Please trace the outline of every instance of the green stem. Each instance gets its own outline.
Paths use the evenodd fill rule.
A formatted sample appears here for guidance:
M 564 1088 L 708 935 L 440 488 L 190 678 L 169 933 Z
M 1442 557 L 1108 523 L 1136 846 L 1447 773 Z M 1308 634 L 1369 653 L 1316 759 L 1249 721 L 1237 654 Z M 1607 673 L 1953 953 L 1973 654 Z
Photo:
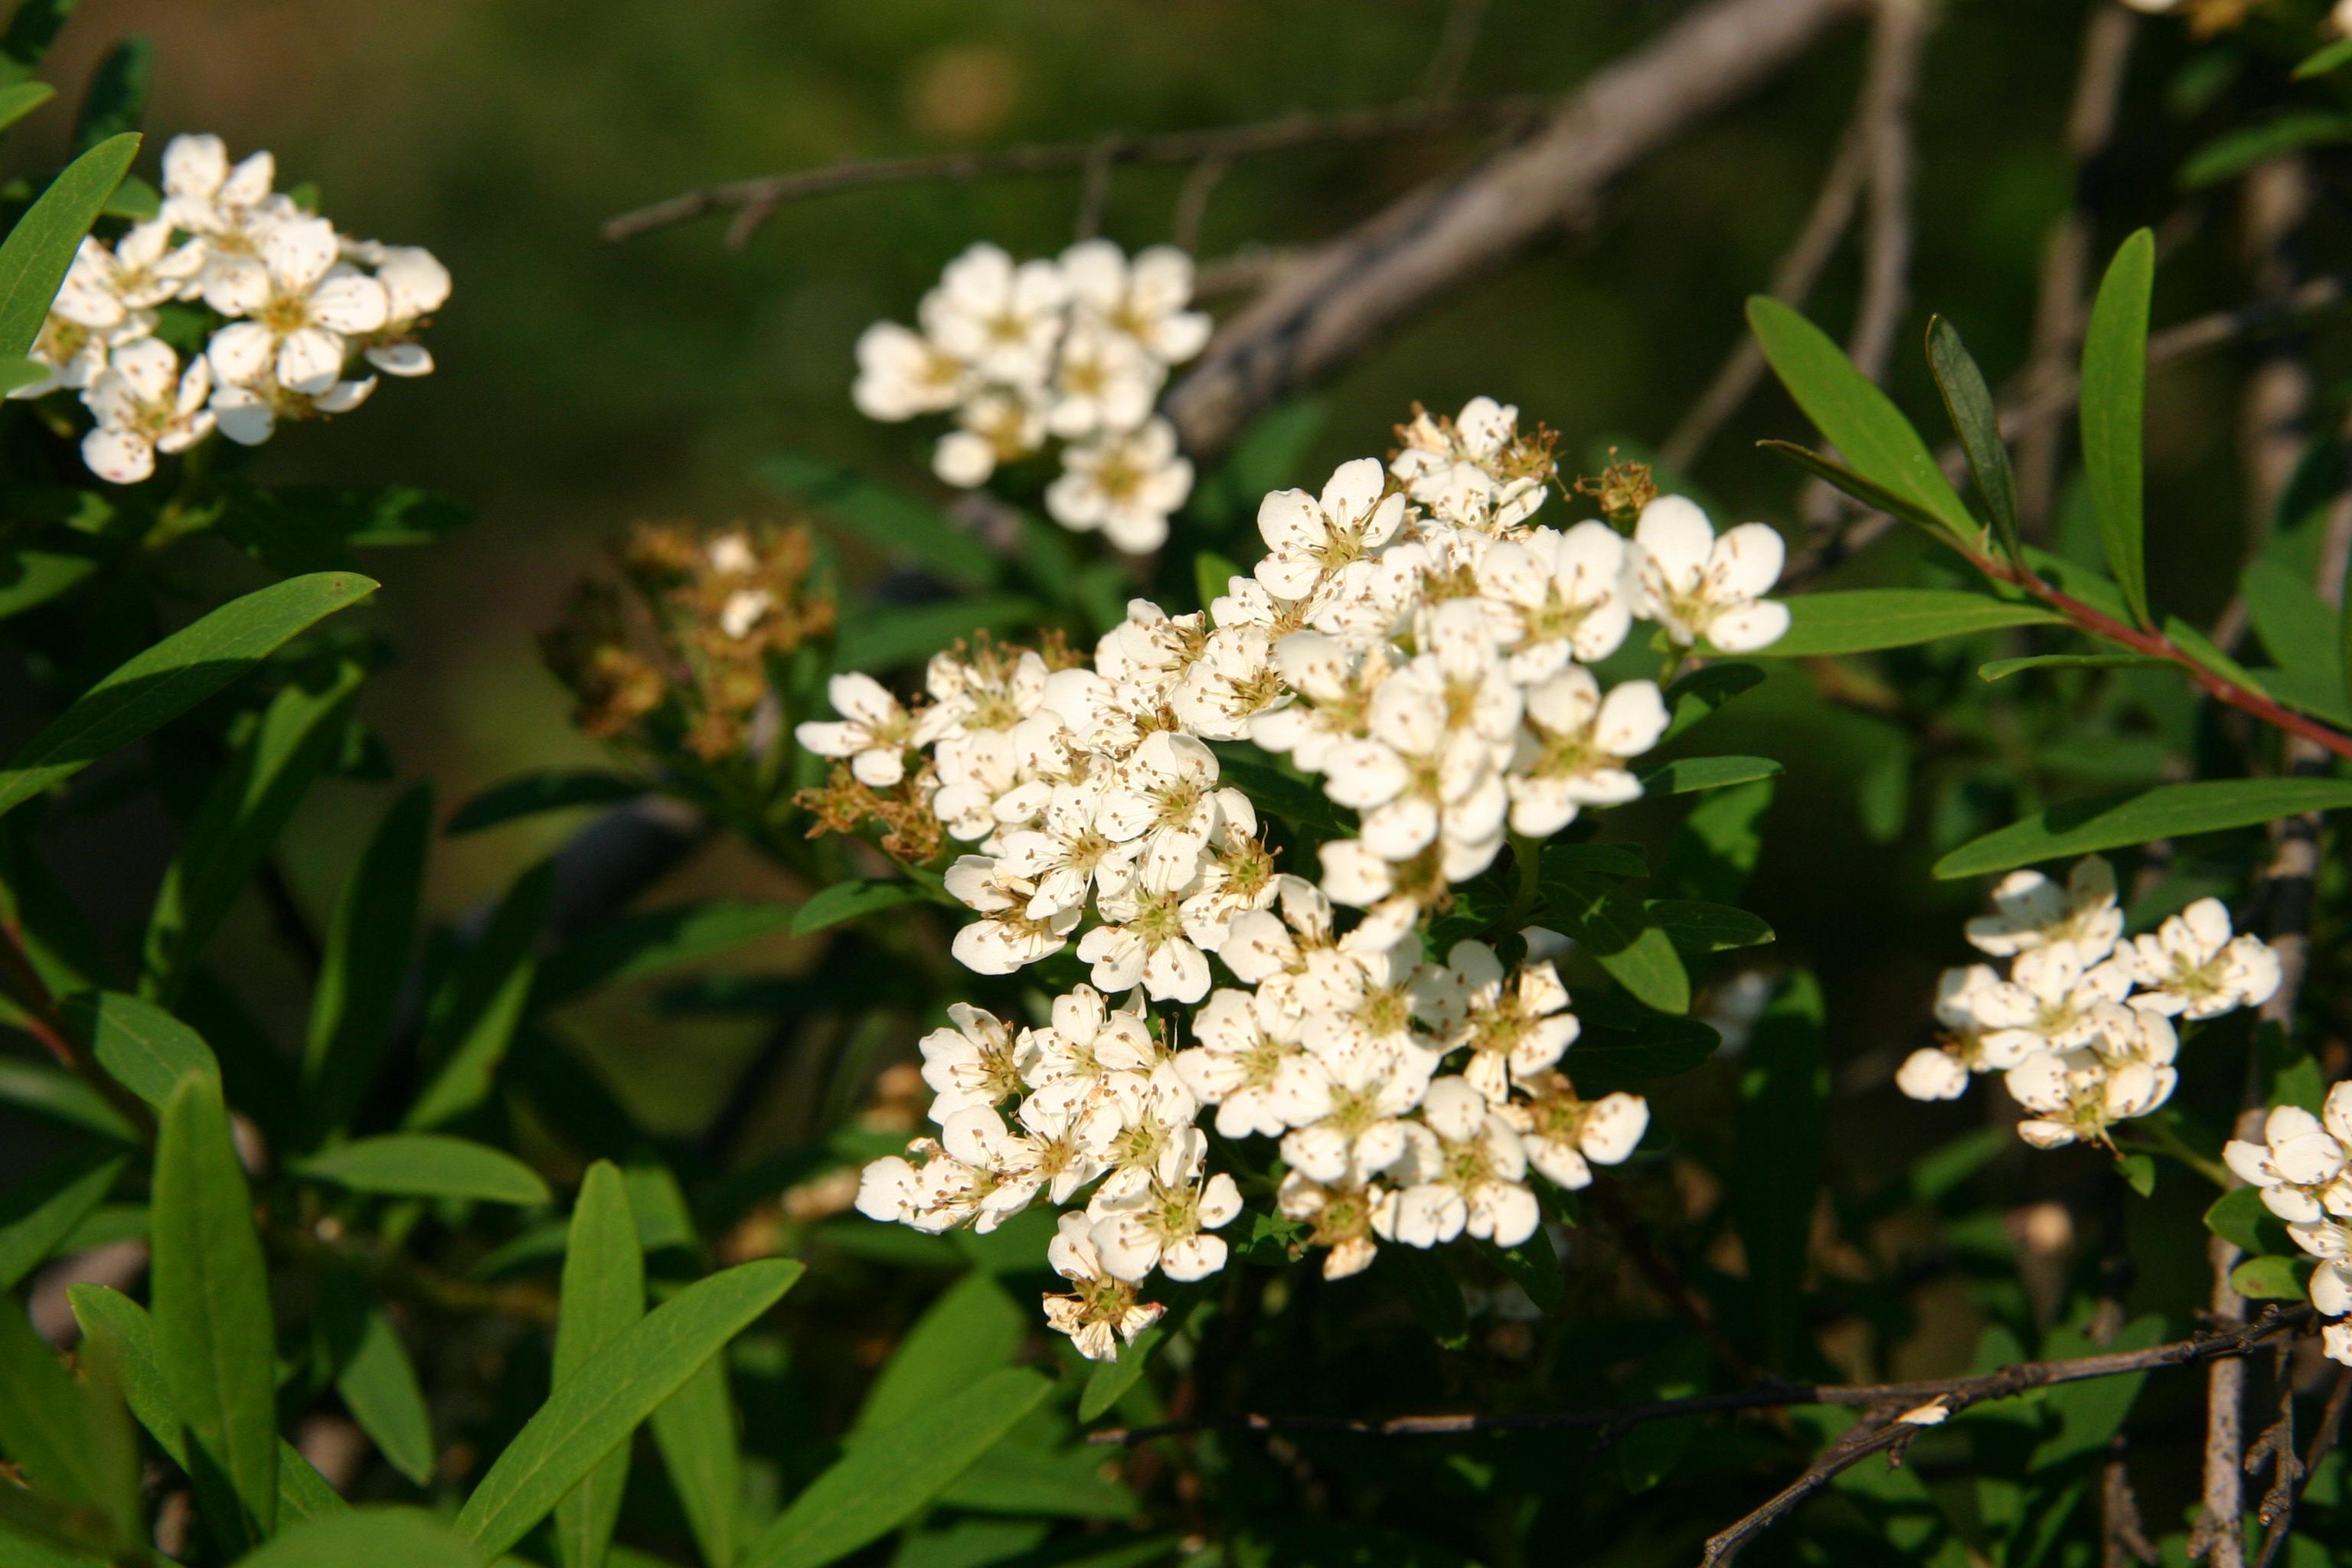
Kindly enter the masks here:
M 2225 1192 L 2233 1184 L 2231 1173 L 2218 1162 L 2200 1153 L 2186 1142 L 2168 1122 L 2157 1118 L 2135 1123 L 2135 1135 L 2126 1145 L 2136 1152 L 2171 1155 Z

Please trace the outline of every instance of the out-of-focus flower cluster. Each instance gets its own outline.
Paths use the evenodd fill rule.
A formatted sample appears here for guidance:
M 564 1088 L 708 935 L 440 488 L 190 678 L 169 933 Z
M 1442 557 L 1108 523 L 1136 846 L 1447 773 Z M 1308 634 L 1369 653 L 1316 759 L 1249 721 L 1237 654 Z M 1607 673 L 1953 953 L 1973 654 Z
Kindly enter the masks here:
M 810 795 L 824 828 L 857 826 L 840 804 L 859 790 L 971 847 L 946 872 L 946 888 L 978 916 L 954 940 L 955 956 L 980 973 L 1008 974 L 1075 945 L 1090 976 L 1032 1028 L 963 1006 L 923 1045 L 939 1133 L 867 1168 L 860 1209 L 927 1230 L 992 1226 L 1038 1198 L 1086 1206 L 1063 1216 L 1051 1259 L 1075 1293 L 1049 1300 L 1048 1316 L 1096 1357 L 1154 1320 L 1137 1288 L 1154 1270 L 1188 1281 L 1221 1268 L 1242 1197 L 1231 1173 L 1209 1173 L 1205 1119 L 1225 1138 L 1277 1138 L 1285 1168 L 1274 1201 L 1337 1278 L 1363 1268 L 1381 1239 L 1425 1248 L 1465 1234 L 1516 1246 L 1539 1223 L 1529 1168 L 1570 1189 L 1634 1149 L 1649 1114 L 1636 1095 L 1581 1098 L 1564 1065 L 1580 1027 L 1539 931 L 1516 968 L 1476 940 L 1424 962 L 1423 927 L 1515 833 L 1531 841 L 1643 792 L 1628 764 L 1659 741 L 1669 716 L 1656 684 L 1634 679 L 1604 691 L 1591 669 L 1645 619 L 1681 648 L 1757 649 L 1786 629 L 1787 610 L 1765 599 L 1783 560 L 1779 536 L 1754 523 L 1717 535 L 1698 508 L 1623 471 L 1609 489 L 1633 536 L 1595 519 L 1559 531 L 1534 521 L 1556 479 L 1549 437 L 1521 433 L 1515 410 L 1481 397 L 1451 420 L 1416 414 L 1390 460 L 1349 461 L 1320 489 L 1267 495 L 1258 515 L 1267 554 L 1202 614 L 1173 616 L 1140 599 L 1086 659 L 987 644 L 935 657 L 915 707 L 862 674 L 835 678 L 835 721 L 801 725 L 801 743 L 838 762 L 834 785 Z M 1244 743 L 1289 758 L 1358 827 L 1322 845 L 1320 883 L 1278 870 L 1253 800 L 1216 748 Z M 1181 1046 L 1155 1002 L 1192 1008 Z
M 2028 1113 L 2018 1131 L 2028 1142 L 2045 1150 L 2082 1141 L 2111 1146 L 2114 1124 L 2153 1112 L 2168 1101 L 2177 1085 L 2178 1019 L 2202 1020 L 2267 1001 L 2281 983 L 2279 958 L 2259 937 L 2233 934 L 2229 911 L 2217 899 L 2200 899 L 2150 933 L 2126 939 L 2110 863 L 2095 855 L 2076 863 L 2063 887 L 2038 870 L 2013 871 L 1993 889 L 1991 912 L 1969 921 L 1966 937 L 1980 952 L 2010 962 L 2006 974 L 1986 963 L 1945 971 L 1939 981 L 1935 1014 L 1944 1031 L 1938 1045 L 1913 1052 L 1897 1072 L 1897 1085 L 1914 1100 L 1950 1100 L 1964 1094 L 1973 1075 L 2000 1071 L 2009 1093 Z
M 2223 1161 L 2234 1174 L 2259 1191 L 2263 1206 L 2283 1221 L 2295 1243 L 2317 1261 L 2307 1286 L 2309 1298 L 2321 1315 L 2340 1319 L 2352 1312 L 2352 1082 L 2338 1082 L 2329 1091 L 2320 1114 L 2291 1104 L 2272 1108 L 2264 1120 L 2263 1142 L 2231 1139 L 2223 1148 Z M 2323 1332 L 2324 1350 L 2330 1358 L 2352 1366 L 2352 1321 L 2329 1324 Z
M 2187 19 L 2192 35 L 2203 38 L 2237 27 L 2247 21 L 2262 5 L 2264 0 L 2124 0 L 2133 9 L 2151 15 L 2181 15 Z M 2352 0 L 2336 0 L 2324 26 L 2336 35 L 2352 35 Z
M 541 637 L 545 662 L 575 697 L 574 721 L 584 731 L 604 739 L 634 738 L 652 747 L 679 746 L 709 763 L 739 753 L 749 744 L 771 685 L 767 662 L 835 629 L 836 608 L 832 594 L 812 582 L 816 554 L 804 528 L 737 525 L 713 533 L 682 522 L 637 524 L 614 552 L 627 590 L 603 579 L 584 582 L 575 591 L 559 625 Z
M 1168 519 L 1189 497 L 1193 477 L 1169 423 L 1152 413 L 1170 367 L 1197 355 L 1209 335 L 1209 318 L 1191 309 L 1192 262 L 1183 252 L 1161 246 L 1129 257 L 1099 238 L 1074 245 L 1058 258 L 1015 262 L 995 245 L 977 244 L 952 261 L 918 309 L 919 330 L 886 321 L 869 327 L 858 341 L 855 402 L 871 418 L 897 422 L 929 414 L 951 414 L 958 426 L 934 447 L 933 469 L 943 481 L 964 489 L 985 485 L 996 470 L 1059 441 L 1062 473 L 1045 488 L 1046 510 L 1069 530 L 1101 532 L 1116 548 L 1135 553 L 1157 549 L 1168 536 Z
M 342 414 L 368 399 L 382 374 L 420 377 L 435 367 L 417 334 L 450 295 L 450 274 L 428 250 L 353 238 L 274 188 L 274 158 L 259 152 L 232 165 L 218 136 L 181 135 L 165 147 L 161 211 L 109 243 L 86 237 L 29 355 L 49 374 L 8 394 L 22 399 L 73 389 L 97 421 L 81 446 L 89 470 L 110 483 L 133 483 L 152 475 L 157 455 L 184 452 L 215 432 L 247 447 L 267 442 L 279 423 Z

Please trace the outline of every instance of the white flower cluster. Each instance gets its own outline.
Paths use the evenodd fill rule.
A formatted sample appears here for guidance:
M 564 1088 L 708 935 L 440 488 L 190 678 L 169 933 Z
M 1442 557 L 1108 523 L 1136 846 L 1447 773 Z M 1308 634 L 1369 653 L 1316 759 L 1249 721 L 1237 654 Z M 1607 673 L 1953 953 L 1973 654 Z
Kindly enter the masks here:
M 25 399 L 62 388 L 76 390 L 97 421 L 81 446 L 90 471 L 110 483 L 134 483 L 152 475 L 157 455 L 183 452 L 215 433 L 248 447 L 268 440 L 278 422 L 341 414 L 366 400 L 380 373 L 408 377 L 429 374 L 434 363 L 415 335 L 450 294 L 450 275 L 426 249 L 353 239 L 272 188 L 276 167 L 269 153 L 257 153 L 232 166 L 219 137 L 184 134 L 171 141 L 163 155 L 163 199 L 157 217 L 135 224 L 112 244 L 85 237 L 30 355 L 50 374 L 8 394 Z M 185 362 L 159 330 L 159 309 L 175 300 L 200 304 L 212 315 L 205 349 Z
M 995 245 L 976 244 L 951 262 L 919 308 L 919 331 L 885 321 L 869 327 L 859 339 L 854 401 L 870 417 L 893 423 L 926 414 L 953 413 L 958 427 L 937 443 L 932 466 L 942 481 L 965 489 L 986 484 L 998 467 L 1038 452 L 1050 437 L 1060 440 L 1063 472 L 1045 490 L 1046 510 L 1074 531 L 1100 531 L 1118 550 L 1146 552 L 1166 542 L 1169 519 L 1192 489 L 1192 465 L 1179 455 L 1173 427 L 1152 414 L 1170 367 L 1197 355 L 1210 333 L 1208 316 L 1190 309 L 1193 268 L 1187 254 L 1161 246 L 1129 258 L 1108 240 L 1075 244 L 1057 259 L 1015 262 Z
M 2281 982 L 2277 955 L 2256 936 L 2233 934 L 2227 909 L 2216 899 L 2200 899 L 2152 933 L 2125 940 L 2113 868 L 2095 855 L 2075 864 L 2063 888 L 2037 870 L 2013 871 L 1994 889 L 1992 912 L 1967 923 L 1969 942 L 1990 955 L 2011 960 L 2006 977 L 1987 963 L 1947 970 L 1940 978 L 1935 1013 L 1945 1032 L 1938 1045 L 1913 1052 L 1895 1075 L 1902 1092 L 1920 1100 L 1958 1099 L 1974 1074 L 2001 1071 L 2009 1092 L 2031 1114 L 2018 1128 L 2025 1141 L 2045 1150 L 2081 1141 L 2108 1144 L 2111 1126 L 2161 1108 L 2177 1086 L 2178 1018 L 2203 1019 L 2267 1001 Z
M 1320 491 L 1269 494 L 1259 514 L 1268 554 L 1202 614 L 1174 616 L 1139 599 L 1084 664 L 1052 669 L 1040 653 L 961 648 L 931 660 L 928 706 L 911 712 L 866 676 L 835 678 L 836 721 L 801 725 L 799 740 L 870 785 L 921 788 L 947 833 L 973 847 L 947 871 L 948 889 L 980 915 L 954 941 L 956 957 L 980 973 L 1006 974 L 1076 943 L 1093 982 L 1054 1003 L 1050 1026 L 1022 1030 L 971 1007 L 923 1043 L 940 1134 L 866 1170 L 861 1211 L 929 1230 L 994 1225 L 1043 1193 L 1058 1205 L 1100 1177 L 1083 1215 L 1065 1215 L 1052 1262 L 1076 1287 L 1048 1315 L 1096 1357 L 1154 1320 L 1134 1289 L 1154 1268 L 1184 1281 L 1221 1268 L 1241 1195 L 1229 1175 L 1206 1175 L 1205 1111 L 1223 1137 L 1277 1137 L 1285 1166 L 1276 1206 L 1306 1226 L 1333 1278 L 1365 1268 L 1379 1238 L 1425 1247 L 1467 1234 L 1515 1246 L 1538 1227 L 1528 1167 L 1570 1189 L 1633 1151 L 1649 1116 L 1639 1096 L 1584 1100 L 1557 1066 L 1580 1028 L 1538 931 L 1516 972 L 1475 940 L 1423 963 L 1423 922 L 1453 886 L 1487 868 L 1510 830 L 1533 839 L 1642 791 L 1626 763 L 1658 742 L 1668 714 L 1654 683 L 1629 680 L 1604 693 L 1586 664 L 1616 651 L 1639 616 L 1684 647 L 1759 647 L 1786 626 L 1786 609 L 1758 598 L 1779 576 L 1779 537 L 1757 523 L 1717 536 L 1696 507 L 1675 498 L 1650 501 L 1630 542 L 1597 520 L 1559 531 L 1532 523 L 1552 473 L 1548 445 L 1519 437 L 1516 411 L 1482 397 L 1452 420 L 1416 416 L 1392 462 L 1350 461 Z M 1360 836 L 1323 845 L 1321 885 L 1276 871 L 1250 796 L 1223 779 L 1215 742 L 1245 742 L 1286 756 L 1360 818 Z M 1147 1019 L 1148 1002 L 1199 1004 L 1182 1050 Z M 1211 956 L 1239 984 L 1218 987 Z
M 2258 1189 L 2265 1208 L 2284 1221 L 2295 1242 L 2318 1261 L 2307 1287 L 2310 1299 L 2320 1314 L 2339 1319 L 2352 1312 L 2352 1082 L 2339 1082 L 2330 1089 L 2319 1116 L 2295 1106 L 2273 1107 L 2265 1120 L 2263 1143 L 2232 1139 L 2223 1147 L 2223 1160 L 2233 1173 Z M 2324 1329 L 2323 1344 L 2328 1357 L 2352 1366 L 2352 1322 L 2337 1322 Z

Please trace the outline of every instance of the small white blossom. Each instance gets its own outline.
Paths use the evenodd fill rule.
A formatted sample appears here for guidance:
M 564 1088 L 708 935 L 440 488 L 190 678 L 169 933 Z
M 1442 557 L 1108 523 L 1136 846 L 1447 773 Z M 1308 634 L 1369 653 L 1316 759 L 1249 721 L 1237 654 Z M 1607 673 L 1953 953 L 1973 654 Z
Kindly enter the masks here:
M 2164 921 L 2157 933 L 2133 938 L 2127 957 L 2137 983 L 2146 989 L 2134 998 L 2135 1006 L 2199 1020 L 2268 1001 L 2281 984 L 2282 970 L 2275 952 L 2252 934 L 2232 937 L 2228 910 L 2216 899 L 2205 898 Z
M 1155 550 L 1167 541 L 1169 517 L 1183 505 L 1192 491 L 1192 463 L 1177 455 L 1175 431 L 1165 420 L 1152 419 L 1135 429 L 1109 429 L 1087 445 L 1070 447 L 1063 452 L 1064 474 L 1046 488 L 1046 510 L 1058 521 L 1076 531 L 1100 531 L 1115 547 L 1133 554 Z
M 833 708 L 844 717 L 835 721 L 805 721 L 796 727 L 795 735 L 801 745 L 818 755 L 849 760 L 853 775 L 872 788 L 892 788 L 905 778 L 905 756 L 913 742 L 915 721 L 892 694 L 870 677 L 855 671 L 832 676 L 826 688 Z
M 82 441 L 82 458 L 94 474 L 112 484 L 134 483 L 152 474 L 156 455 L 184 451 L 212 432 L 215 418 L 206 405 L 212 384 L 205 362 L 199 358 L 182 370 L 177 354 L 158 338 L 141 338 L 117 347 L 82 395 L 99 422 Z
M 1675 641 L 1687 647 L 1702 639 L 1726 653 L 1751 653 L 1779 640 L 1790 623 L 1787 606 L 1761 597 L 1777 582 L 1785 561 L 1785 546 L 1777 533 L 1764 523 L 1743 523 L 1717 538 L 1703 511 L 1686 498 L 1662 495 L 1643 508 L 1628 554 L 1629 591 L 1635 595 L 1636 613 L 1663 626 Z
M 2011 872 L 1992 890 L 1993 913 L 1970 919 L 1965 930 L 1969 942 L 1989 954 L 2007 957 L 2056 942 L 2071 942 L 2091 963 L 2105 959 L 2113 950 L 2124 929 L 2113 868 L 2103 857 L 2090 856 L 2075 864 L 2063 889 L 2038 870 Z

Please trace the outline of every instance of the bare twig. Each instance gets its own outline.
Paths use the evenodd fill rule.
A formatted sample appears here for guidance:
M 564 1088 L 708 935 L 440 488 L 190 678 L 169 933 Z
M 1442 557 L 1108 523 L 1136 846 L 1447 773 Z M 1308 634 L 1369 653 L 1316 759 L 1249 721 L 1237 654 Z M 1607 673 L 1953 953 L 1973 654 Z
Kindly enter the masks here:
M 2074 172 L 2074 198 L 2045 241 L 2031 357 L 2019 384 L 2029 393 L 2069 373 L 2082 335 L 2087 278 L 2100 199 L 2101 163 L 2115 133 L 2137 19 L 2120 5 L 2104 4 L 2091 7 L 2082 44 L 2076 83 L 2067 121 L 2065 143 Z M 2046 529 L 2057 479 L 2063 434 L 2052 424 L 2030 428 L 2019 442 L 2016 458 L 2021 517 L 2029 536 L 2040 538 Z
M 1188 173 L 1179 191 L 1171 222 L 1171 242 L 1175 247 L 1189 254 L 1197 254 L 1200 236 L 1211 196 L 1230 169 L 1230 161 L 1221 158 L 1203 159 Z
M 1217 453 L 1256 412 L 1359 356 L 1398 323 L 1562 226 L 1584 219 L 1609 182 L 1781 70 L 1836 23 L 1855 13 L 1857 0 L 1706 0 L 1646 46 L 1601 71 L 1555 111 L 1537 133 L 1496 153 L 1470 171 L 1423 184 L 1346 234 L 1311 251 L 1302 265 L 1229 321 L 1166 403 L 1185 448 L 1197 460 Z
M 1081 240 L 1093 238 L 1099 235 L 1108 204 L 1114 164 L 1110 152 L 1111 142 L 1098 143 L 1083 165 L 1083 179 L 1077 212 L 1074 226 L 1075 237 Z
M 2268 1528 L 2254 1568 L 2271 1568 L 2284 1549 L 2291 1529 L 2294 1510 L 2308 1479 L 2337 1442 L 2344 1421 L 2348 1394 L 2352 1394 L 2352 1370 L 2337 1371 L 2318 1426 L 2300 1463 L 2298 1481 L 2287 1493 L 2274 1517 L 2266 1509 L 2262 1516 Z
M 2109 1352 L 2060 1361 L 2020 1363 L 1987 1374 L 1870 1384 L 1772 1383 L 1612 1409 L 1501 1414 L 1465 1412 L 1373 1418 L 1237 1413 L 1096 1431 L 1088 1436 L 1092 1444 L 1129 1446 L 1164 1436 L 1207 1429 L 1392 1436 L 1443 1436 L 1518 1430 L 1618 1429 L 1684 1415 L 1817 1405 L 1904 1411 L 1940 1399 L 1948 1412 L 2048 1386 L 2242 1356 L 2311 1321 L 2313 1310 L 2302 1306 L 2266 1314 L 2255 1322 L 2136 1351 Z
M 772 175 L 719 184 L 615 216 L 601 226 L 604 237 L 615 242 L 705 216 L 733 212 L 728 243 L 740 247 L 775 209 L 787 203 L 876 185 L 1079 173 L 1095 166 L 1182 165 L 1241 158 L 1309 146 L 1512 126 L 1536 118 L 1550 107 L 1549 99 L 1520 96 L 1328 112 L 1297 112 L 1254 124 L 889 158 L 856 159 Z

